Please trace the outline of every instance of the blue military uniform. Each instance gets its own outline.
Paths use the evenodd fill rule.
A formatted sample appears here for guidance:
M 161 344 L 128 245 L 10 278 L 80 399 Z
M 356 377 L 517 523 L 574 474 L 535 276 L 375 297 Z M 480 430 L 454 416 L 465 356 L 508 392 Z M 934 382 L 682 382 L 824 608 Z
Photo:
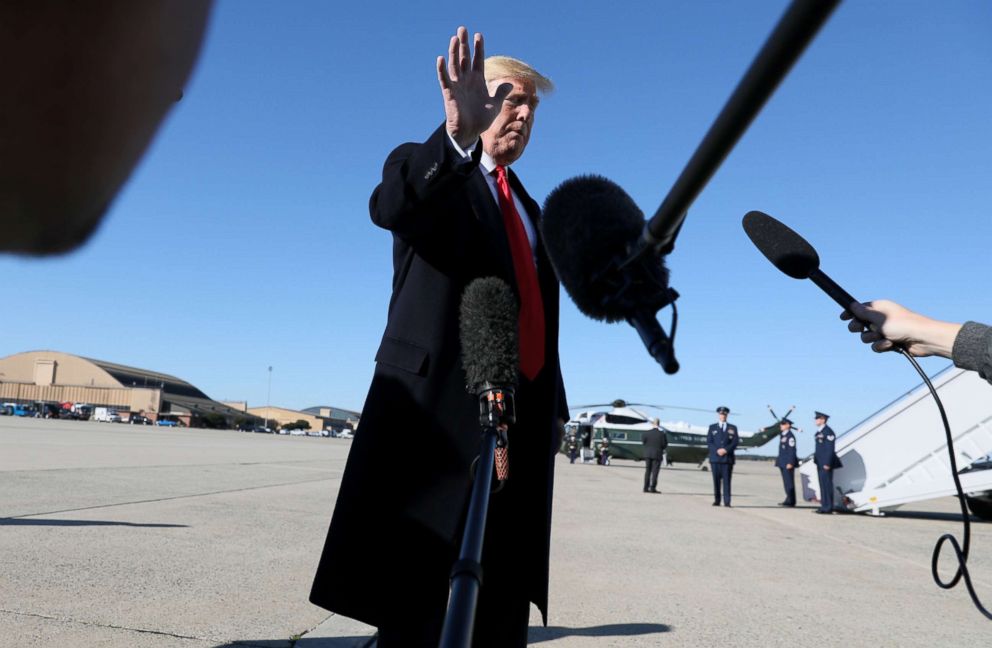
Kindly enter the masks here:
M 791 507 L 796 506 L 796 497 L 794 473 L 798 460 L 795 436 L 790 428 L 780 435 L 780 444 L 775 466 L 779 467 L 782 476 L 785 493 L 785 500 L 779 505 Z M 788 419 L 783 419 L 779 425 L 787 423 L 791 426 L 792 422 Z
M 836 436 L 831 428 L 825 424 L 829 416 L 816 411 L 815 417 L 824 419 L 824 426 L 816 433 L 815 442 L 814 460 L 816 464 L 819 481 L 821 506 L 816 512 L 820 513 L 829 514 L 833 512 L 834 504 L 834 497 L 833 478 L 834 470 L 844 467 L 835 452 L 835 442 Z
M 724 506 L 731 506 L 731 481 L 735 457 L 734 453 L 739 441 L 739 434 L 736 426 L 727 422 L 713 424 L 708 428 L 707 439 L 710 466 L 713 478 L 714 492 L 714 506 L 719 506 L 721 498 L 721 487 Z M 722 406 L 716 409 L 718 413 L 729 414 L 729 409 Z M 721 456 L 716 452 L 720 448 L 725 449 L 727 453 Z

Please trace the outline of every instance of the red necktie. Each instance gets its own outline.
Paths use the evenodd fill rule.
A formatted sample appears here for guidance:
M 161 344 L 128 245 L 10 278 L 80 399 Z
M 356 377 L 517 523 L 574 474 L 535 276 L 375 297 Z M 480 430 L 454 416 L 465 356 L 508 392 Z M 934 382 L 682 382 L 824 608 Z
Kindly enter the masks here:
M 510 190 L 505 167 L 496 165 L 496 177 L 498 200 L 509 242 L 520 301 L 520 308 L 518 321 L 520 366 L 521 373 L 530 380 L 534 379 L 544 365 L 545 344 L 545 333 L 544 310 L 531 246 Z

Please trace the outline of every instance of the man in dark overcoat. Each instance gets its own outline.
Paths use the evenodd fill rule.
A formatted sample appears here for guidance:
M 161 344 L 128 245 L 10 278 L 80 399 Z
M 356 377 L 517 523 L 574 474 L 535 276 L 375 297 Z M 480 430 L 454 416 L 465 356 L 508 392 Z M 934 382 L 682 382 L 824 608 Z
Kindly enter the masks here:
M 792 431 L 792 421 L 786 417 L 779 422 L 780 430 L 780 445 L 775 465 L 780 468 L 785 492 L 785 499 L 779 505 L 793 508 L 796 504 L 795 480 L 794 475 L 798 460 L 795 435 Z
M 476 33 L 472 57 L 466 30 L 461 27 L 450 43 L 448 60 L 438 56 L 437 71 L 447 119 L 424 143 L 405 143 L 390 153 L 370 202 L 372 222 L 392 233 L 394 274 L 386 328 L 375 358 L 374 375 L 346 467 L 309 600 L 327 609 L 379 627 L 379 648 L 437 646 L 447 602 L 450 570 L 457 556 L 471 485 L 471 466 L 481 446 L 478 397 L 467 391 L 459 343 L 459 307 L 465 287 L 476 278 L 494 276 L 506 280 L 519 300 L 521 369 L 516 394 L 516 424 L 509 427 L 509 479 L 491 498 L 483 557 L 483 578 L 475 631 L 475 646 L 525 646 L 531 601 L 539 606 L 546 624 L 553 470 L 561 422 L 568 418 L 558 358 L 558 283 L 539 236 L 540 209 L 508 166 L 520 157 L 529 140 L 539 93 L 551 90 L 551 82 L 525 63 L 506 57 L 484 58 L 482 36 Z M 414 441 L 432 449 L 415 457 L 397 450 Z
M 709 453 L 709 461 L 712 474 L 714 490 L 714 499 L 713 506 L 720 506 L 722 489 L 723 504 L 727 507 L 731 507 L 731 484 L 733 468 L 735 461 L 735 451 L 739 442 L 739 435 L 736 425 L 726 422 L 730 411 L 727 407 L 721 406 L 716 409 L 718 416 L 718 422 L 709 426 L 707 437 L 707 441 Z
M 661 428 L 659 419 L 655 418 L 651 420 L 652 428 L 642 433 L 642 444 L 644 449 L 645 471 L 643 492 L 658 493 L 657 486 L 659 472 L 664 456 L 664 452 L 668 445 L 665 433 Z
M 821 514 L 832 514 L 834 507 L 833 471 L 844 466 L 835 452 L 835 444 L 836 436 L 832 429 L 827 425 L 828 415 L 818 411 L 814 413 L 816 428 L 814 457 L 819 481 L 821 506 L 813 512 Z

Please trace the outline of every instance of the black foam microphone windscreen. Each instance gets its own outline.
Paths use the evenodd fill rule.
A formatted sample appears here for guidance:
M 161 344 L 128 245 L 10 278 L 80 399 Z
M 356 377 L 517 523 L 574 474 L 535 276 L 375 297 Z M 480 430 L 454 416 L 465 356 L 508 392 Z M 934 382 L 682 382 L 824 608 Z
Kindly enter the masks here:
M 745 231 L 754 244 L 773 265 L 788 276 L 798 279 L 809 279 L 819 287 L 843 308 L 847 309 L 856 300 L 845 290 L 819 268 L 819 256 L 811 244 L 790 228 L 767 214 L 757 211 L 751 211 L 744 216 L 742 223 Z
M 642 237 L 645 224 L 644 215 L 630 196 L 617 184 L 601 176 L 587 175 L 566 180 L 551 192 L 545 202 L 541 227 L 546 249 L 560 281 L 580 311 L 591 318 L 611 322 L 626 320 L 631 315 L 612 298 L 615 284 L 602 280 L 607 269 L 619 259 L 625 258 Z M 653 270 L 667 287 L 668 274 L 661 257 L 652 257 Z M 651 287 L 652 294 L 657 291 L 656 285 Z
M 496 277 L 474 279 L 464 291 L 461 303 L 459 325 L 463 365 L 469 386 L 475 388 L 486 384 L 512 386 L 516 384 L 518 364 L 517 332 L 518 328 L 518 308 L 515 297 L 506 282 Z
M 790 228 L 769 215 L 759 211 L 750 211 L 744 217 L 742 222 L 744 230 L 754 244 L 775 267 L 792 278 L 801 279 L 809 278 L 813 272 L 819 268 L 820 261 L 817 253 L 810 243 Z

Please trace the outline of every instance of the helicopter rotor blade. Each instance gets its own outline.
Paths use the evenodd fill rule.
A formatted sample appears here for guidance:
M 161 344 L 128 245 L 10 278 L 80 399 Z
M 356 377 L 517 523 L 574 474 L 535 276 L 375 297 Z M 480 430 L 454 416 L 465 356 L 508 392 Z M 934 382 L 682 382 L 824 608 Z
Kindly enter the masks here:
M 599 403 L 579 405 L 573 406 L 568 409 L 572 410 L 589 409 L 593 408 L 604 407 L 613 407 L 613 403 L 611 402 L 609 403 Z
M 613 408 L 620 407 L 648 407 L 660 410 L 678 410 L 711 413 L 715 410 L 711 408 L 703 408 L 684 406 L 635 402 L 628 402 L 622 399 L 618 399 L 610 402 L 576 405 L 569 408 L 570 411 L 609 407 Z M 743 415 L 743 412 L 734 412 L 738 415 Z M 617 402 L 623 402 L 623 405 L 618 405 Z
M 709 408 L 699 408 L 693 407 L 646 403 L 628 403 L 628 406 L 634 406 L 649 407 L 661 410 L 668 409 L 713 413 L 713 409 Z

